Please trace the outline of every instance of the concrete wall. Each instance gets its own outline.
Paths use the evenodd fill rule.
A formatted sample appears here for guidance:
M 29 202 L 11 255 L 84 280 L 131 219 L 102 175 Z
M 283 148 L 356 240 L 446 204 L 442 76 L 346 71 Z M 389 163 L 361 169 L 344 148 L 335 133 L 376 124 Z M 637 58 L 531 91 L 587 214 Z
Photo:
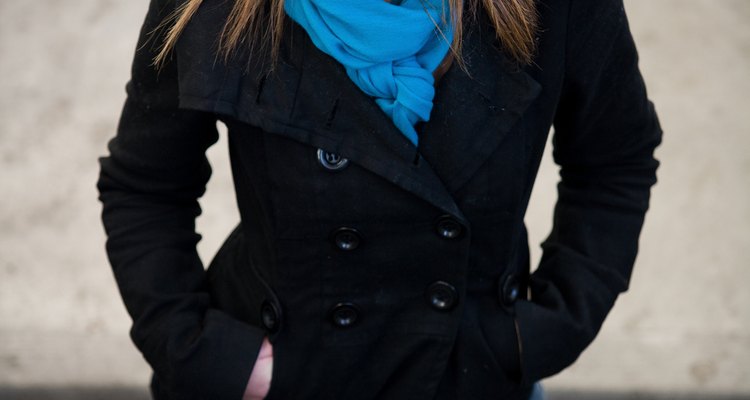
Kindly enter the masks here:
M 750 396 L 750 203 L 750 13 L 750 0 L 627 0 L 626 6 L 640 51 L 642 69 L 665 130 L 664 144 L 656 152 L 662 164 L 643 234 L 631 290 L 620 299 L 596 341 L 572 368 L 547 381 L 548 387 L 558 391 L 581 390 L 619 392 L 734 394 Z M 75 2 L 0 0 L 0 181 L 3 192 L 0 215 L 0 387 L 59 386 L 145 386 L 149 369 L 127 336 L 130 322 L 120 299 L 105 256 L 95 182 L 98 169 L 95 157 L 104 154 L 106 142 L 114 133 L 135 41 L 148 0 L 80 0 Z M 197 223 L 205 238 L 198 250 L 207 262 L 237 219 L 224 140 L 209 150 L 215 172 L 203 201 L 204 213 Z M 535 264 L 539 258 L 539 243 L 549 231 L 558 170 L 546 154 L 527 219 Z

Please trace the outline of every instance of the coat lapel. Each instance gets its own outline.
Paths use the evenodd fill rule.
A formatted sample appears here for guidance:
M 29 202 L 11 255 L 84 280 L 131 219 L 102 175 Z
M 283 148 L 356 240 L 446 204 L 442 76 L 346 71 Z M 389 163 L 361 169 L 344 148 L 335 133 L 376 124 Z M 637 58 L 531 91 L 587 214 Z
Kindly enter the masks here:
M 310 128 L 332 142 L 318 141 L 319 137 L 307 137 L 307 142 L 338 154 L 363 167 L 427 201 L 447 213 L 463 219 L 461 212 L 433 168 L 418 152 L 416 147 L 398 130 L 390 119 L 377 105 L 373 99 L 357 87 L 349 78 L 344 69 L 336 60 L 321 52 L 308 38 L 301 27 L 291 22 L 296 45 L 303 48 L 302 73 L 297 93 L 297 101 L 290 119 L 290 124 Z
M 454 63 L 438 84 L 431 120 L 422 126 L 419 150 L 406 138 L 374 101 L 354 84 L 338 62 L 315 47 L 302 27 L 286 16 L 282 56 L 276 71 L 269 75 L 261 72 L 268 66 L 261 60 L 244 63 L 245 57 L 238 57 L 227 65 L 215 62 L 215 49 L 206 41 L 218 34 L 212 27 L 220 26 L 228 11 L 221 7 L 203 5 L 178 43 L 181 106 L 230 116 L 263 129 L 340 155 L 382 177 L 457 218 L 465 220 L 452 195 L 487 159 L 540 91 L 539 85 L 520 69 L 516 69 L 500 52 L 492 48 L 492 32 L 468 31 L 464 50 L 470 77 Z
M 292 124 L 300 126 L 315 126 L 334 142 L 326 149 L 335 152 L 372 171 L 451 214 L 463 219 L 453 195 L 477 170 L 496 149 L 526 109 L 540 93 L 541 86 L 494 47 L 494 32 L 482 30 L 479 24 L 467 33 L 464 50 L 468 75 L 455 62 L 442 78 L 437 88 L 431 119 L 421 127 L 419 150 L 407 140 L 375 102 L 350 80 L 339 63 L 316 48 L 300 26 L 290 20 L 290 25 L 297 46 L 303 47 L 302 74 L 297 92 L 297 100 L 291 118 Z M 315 138 L 309 138 L 308 142 L 315 142 Z
M 464 54 L 469 76 L 454 63 L 438 84 L 431 118 L 423 127 L 420 137 L 420 152 L 431 162 L 442 181 L 451 193 L 455 193 L 474 175 L 477 170 L 497 148 L 541 90 L 541 86 L 525 72 L 505 57 L 503 53 L 494 48 L 494 33 L 486 29 L 477 28 L 468 31 L 465 37 Z

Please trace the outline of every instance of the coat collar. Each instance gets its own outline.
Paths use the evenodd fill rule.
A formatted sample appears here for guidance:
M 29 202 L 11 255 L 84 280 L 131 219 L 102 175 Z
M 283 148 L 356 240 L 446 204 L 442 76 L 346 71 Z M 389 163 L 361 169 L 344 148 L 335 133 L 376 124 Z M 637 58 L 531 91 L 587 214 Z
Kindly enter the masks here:
M 213 42 L 206 38 L 216 38 L 227 12 L 226 7 L 206 1 L 181 37 L 177 48 L 181 106 L 220 114 L 257 126 L 267 131 L 336 153 L 382 177 L 459 219 L 465 220 L 454 198 L 456 192 L 490 156 L 540 91 L 540 85 L 494 48 L 494 33 L 477 24 L 465 34 L 464 53 L 469 76 L 454 62 L 438 83 L 431 119 L 421 127 L 419 149 L 406 139 L 374 101 L 351 81 L 340 64 L 314 46 L 302 27 L 286 16 L 280 64 L 272 74 L 263 73 L 266 67 L 262 59 L 248 63 L 246 57 L 240 55 L 227 64 L 215 62 Z
M 496 149 L 525 111 L 541 92 L 541 85 L 495 48 L 494 32 L 476 26 L 465 35 L 464 52 L 468 75 L 454 63 L 438 85 L 431 118 L 424 126 L 420 139 L 420 153 L 431 162 L 443 182 L 451 193 L 456 193 L 474 174 Z

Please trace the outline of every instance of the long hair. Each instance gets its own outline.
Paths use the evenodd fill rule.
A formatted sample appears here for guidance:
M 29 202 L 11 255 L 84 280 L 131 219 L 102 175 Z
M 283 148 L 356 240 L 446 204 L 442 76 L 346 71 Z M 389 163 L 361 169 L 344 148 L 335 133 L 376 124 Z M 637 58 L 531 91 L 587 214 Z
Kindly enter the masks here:
M 219 55 L 228 59 L 237 48 L 247 44 L 251 50 L 269 43 L 274 66 L 277 59 L 282 35 L 284 15 L 284 0 L 235 0 L 234 5 L 226 21 L 219 39 Z M 531 63 L 536 49 L 536 36 L 538 17 L 534 0 L 468 0 L 472 19 L 476 22 L 476 12 L 481 3 L 503 49 L 517 62 L 524 65 Z M 162 66 L 190 20 L 199 8 L 203 0 L 187 0 L 162 22 L 160 28 L 168 27 L 159 51 L 154 59 L 154 65 Z M 454 29 L 454 36 L 451 45 L 451 52 L 461 68 L 465 67 L 461 54 L 464 18 L 463 13 L 463 0 L 449 0 L 450 16 Z M 438 21 L 433 21 L 439 29 Z M 270 12 L 264 12 L 267 6 Z

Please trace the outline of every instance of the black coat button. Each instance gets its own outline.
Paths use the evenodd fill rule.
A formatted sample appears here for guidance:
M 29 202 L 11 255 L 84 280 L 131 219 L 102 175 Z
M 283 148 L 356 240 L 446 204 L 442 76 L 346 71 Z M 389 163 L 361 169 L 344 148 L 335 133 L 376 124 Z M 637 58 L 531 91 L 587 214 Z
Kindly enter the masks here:
M 436 230 L 438 235 L 446 239 L 455 239 L 459 238 L 462 234 L 464 229 L 460 222 L 459 222 L 450 216 L 446 215 L 439 218 L 436 225 Z
M 318 149 L 317 153 L 318 161 L 325 169 L 333 171 L 337 171 L 342 169 L 346 167 L 348 163 L 348 159 L 342 157 L 337 154 L 326 151 L 322 149 Z
M 456 304 L 458 300 L 458 293 L 454 286 L 444 281 L 436 281 L 428 286 L 425 293 L 429 304 L 435 309 L 441 311 L 446 311 L 452 309 Z
M 358 231 L 352 228 L 343 227 L 334 231 L 332 235 L 332 239 L 335 246 L 341 250 L 346 251 L 351 251 L 357 249 L 360 245 L 362 241 L 361 236 Z
M 273 303 L 265 299 L 261 307 L 261 321 L 263 325 L 268 331 L 272 333 L 277 331 L 279 327 L 280 323 L 280 313 L 278 307 Z
M 353 326 L 358 321 L 360 312 L 358 307 L 352 303 L 339 303 L 332 307 L 330 314 L 330 317 L 333 324 L 339 327 L 345 328 Z
M 518 276 L 515 274 L 511 274 L 500 280 L 498 287 L 498 297 L 501 304 L 505 306 L 512 306 L 516 302 L 520 295 L 520 282 Z

